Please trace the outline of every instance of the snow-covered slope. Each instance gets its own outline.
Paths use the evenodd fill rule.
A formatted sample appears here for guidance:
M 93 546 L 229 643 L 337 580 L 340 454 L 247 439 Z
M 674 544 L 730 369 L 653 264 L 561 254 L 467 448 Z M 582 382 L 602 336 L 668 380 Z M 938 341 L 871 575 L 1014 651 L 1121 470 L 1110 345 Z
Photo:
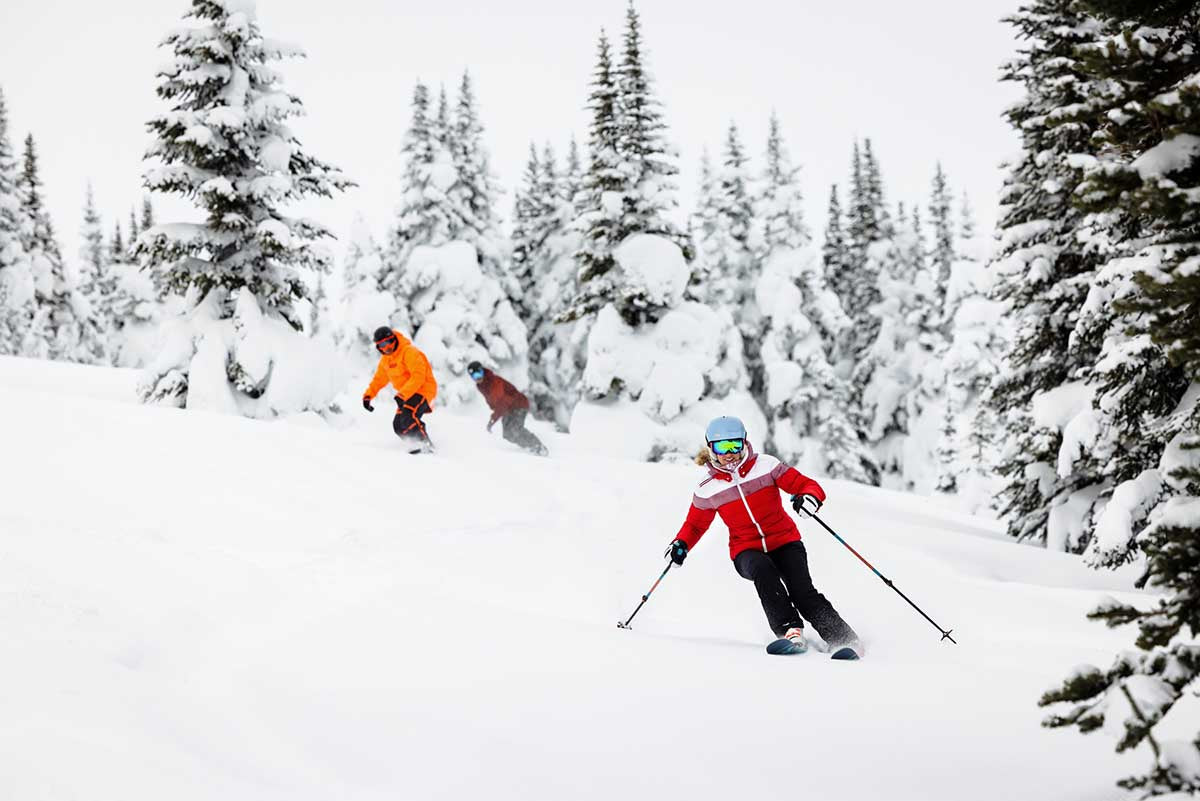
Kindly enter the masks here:
M 961 642 L 951 646 L 825 532 L 802 523 L 817 584 L 867 640 L 867 660 L 833 663 L 815 652 L 786 659 L 764 654 L 768 633 L 753 588 L 732 571 L 719 522 L 680 570 L 672 570 L 627 632 L 616 629 L 663 567 L 662 552 L 683 518 L 696 468 L 622 462 L 539 428 L 555 457 L 531 458 L 483 431 L 484 419 L 437 412 L 427 420 L 440 452 L 419 458 L 400 452 L 386 411 L 353 414 L 341 427 L 306 418 L 274 423 L 137 405 L 133 373 L 0 358 L 0 797 L 15 799 L 525 799 L 1062 799 L 1104 796 L 1145 754 L 1114 756 L 1110 739 L 1040 729 L 1036 697 L 1080 661 L 1105 663 L 1129 638 L 1082 620 L 1099 595 L 1131 585 L 1130 574 L 1094 573 L 1070 556 L 1014 545 L 990 521 L 958 515 L 925 499 L 830 481 L 825 518 Z

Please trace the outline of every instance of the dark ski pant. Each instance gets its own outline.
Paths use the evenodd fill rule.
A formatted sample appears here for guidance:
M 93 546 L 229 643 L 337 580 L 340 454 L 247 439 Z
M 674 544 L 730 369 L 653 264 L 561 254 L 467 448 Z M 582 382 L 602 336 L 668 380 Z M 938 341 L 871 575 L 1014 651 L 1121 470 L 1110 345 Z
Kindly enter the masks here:
M 747 550 L 738 553 L 734 561 L 735 567 L 740 576 L 754 582 L 770 627 L 779 638 L 791 627 L 803 627 L 803 620 L 808 620 L 827 644 L 833 646 L 857 640 L 857 635 L 840 616 L 831 604 L 813 585 L 808 566 L 806 549 L 802 542 L 790 542 L 770 552 Z
M 541 455 L 547 454 L 547 450 L 543 443 L 531 432 L 525 426 L 525 420 L 528 409 L 519 409 L 510 412 L 501 418 L 503 434 L 504 439 L 530 452 Z
M 393 424 L 394 431 L 406 444 L 410 444 L 414 447 L 429 443 L 429 439 L 422 419 L 424 415 L 430 412 L 431 408 L 426 399 L 419 395 L 415 395 L 406 402 L 398 402 L 399 407 L 394 417 Z

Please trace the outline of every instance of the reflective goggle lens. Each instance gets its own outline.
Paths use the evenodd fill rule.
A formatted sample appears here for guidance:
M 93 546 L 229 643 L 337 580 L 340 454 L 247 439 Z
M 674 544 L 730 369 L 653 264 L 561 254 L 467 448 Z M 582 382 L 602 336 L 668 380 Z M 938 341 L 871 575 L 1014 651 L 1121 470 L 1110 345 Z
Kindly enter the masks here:
M 740 439 L 730 439 L 711 442 L 710 446 L 715 453 L 723 455 L 740 453 L 744 447 L 744 441 Z
M 375 345 L 377 349 L 382 350 L 397 344 L 397 340 L 395 336 L 392 336 L 376 341 Z
M 482 370 L 473 370 L 468 373 L 471 378 L 475 380 L 478 380 L 482 378 L 484 374 Z

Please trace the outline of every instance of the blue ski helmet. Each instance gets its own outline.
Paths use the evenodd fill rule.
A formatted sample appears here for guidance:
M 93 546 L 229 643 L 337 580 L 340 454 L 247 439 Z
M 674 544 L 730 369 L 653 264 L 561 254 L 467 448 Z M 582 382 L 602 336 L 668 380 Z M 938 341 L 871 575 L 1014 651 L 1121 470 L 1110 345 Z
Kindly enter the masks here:
M 727 439 L 746 439 L 746 430 L 741 420 L 731 416 L 724 416 L 713 419 L 706 428 L 705 437 L 706 442 L 712 442 Z

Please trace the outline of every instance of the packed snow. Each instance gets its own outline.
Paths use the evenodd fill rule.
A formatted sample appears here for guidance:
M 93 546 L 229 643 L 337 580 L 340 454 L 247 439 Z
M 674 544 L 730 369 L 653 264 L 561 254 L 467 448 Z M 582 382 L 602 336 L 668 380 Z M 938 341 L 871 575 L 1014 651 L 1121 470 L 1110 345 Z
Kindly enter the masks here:
M 993 520 L 965 515 L 929 499 L 829 479 L 823 518 L 959 640 L 952 646 L 828 534 L 801 521 L 815 581 L 866 640 L 866 660 L 834 663 L 815 651 L 792 659 L 765 655 L 769 635 L 753 588 L 731 570 L 719 521 L 681 569 L 670 571 L 627 632 L 616 629 L 664 567 L 662 552 L 682 521 L 699 468 L 639 462 L 623 448 L 642 433 L 628 421 L 651 422 L 639 409 L 610 407 L 606 440 L 561 435 L 534 421 L 552 456 L 536 459 L 484 431 L 482 410 L 436 411 L 426 419 L 439 453 L 410 457 L 392 435 L 389 414 L 300 415 L 271 421 L 139 404 L 136 371 L 0 357 L 0 439 L 5 445 L 5 504 L 0 507 L 0 661 L 3 665 L 0 787 L 13 799 L 453 799 L 772 798 L 782 794 L 828 799 L 1046 799 L 1108 797 L 1114 780 L 1143 767 L 1146 748 L 1114 756 L 1111 738 L 1040 729 L 1036 697 L 1079 663 L 1105 663 L 1128 635 L 1079 621 L 1103 594 L 1142 604 L 1148 597 L 1126 593 L 1137 567 L 1096 573 L 1072 555 L 1016 545 Z

